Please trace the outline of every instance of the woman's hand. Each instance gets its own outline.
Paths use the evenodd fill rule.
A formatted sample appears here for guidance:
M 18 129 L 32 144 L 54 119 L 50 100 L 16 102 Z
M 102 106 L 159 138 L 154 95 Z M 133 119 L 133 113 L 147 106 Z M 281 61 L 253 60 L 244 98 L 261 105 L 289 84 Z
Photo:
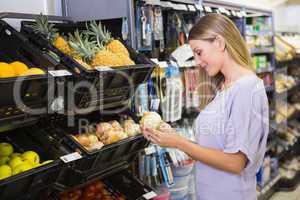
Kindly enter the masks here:
M 142 127 L 142 132 L 145 138 L 154 143 L 162 147 L 164 147 L 177 148 L 179 145 L 181 141 L 185 140 L 184 138 L 177 134 L 173 132 L 163 132 L 153 129 L 146 128 Z

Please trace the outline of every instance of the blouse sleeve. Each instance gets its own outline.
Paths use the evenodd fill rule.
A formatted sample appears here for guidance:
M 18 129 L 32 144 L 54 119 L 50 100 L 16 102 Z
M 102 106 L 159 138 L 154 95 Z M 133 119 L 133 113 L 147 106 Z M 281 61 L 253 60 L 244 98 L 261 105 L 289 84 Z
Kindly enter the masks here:
M 224 152 L 229 153 L 234 153 L 241 152 L 245 154 L 249 162 L 261 162 L 265 153 L 267 136 L 269 127 L 268 114 L 269 114 L 268 107 L 268 102 L 264 87 L 263 88 L 259 87 L 253 88 L 253 85 L 252 88 L 240 88 L 233 96 L 231 100 L 231 104 L 229 107 L 228 118 L 228 122 L 226 123 L 225 130 Z

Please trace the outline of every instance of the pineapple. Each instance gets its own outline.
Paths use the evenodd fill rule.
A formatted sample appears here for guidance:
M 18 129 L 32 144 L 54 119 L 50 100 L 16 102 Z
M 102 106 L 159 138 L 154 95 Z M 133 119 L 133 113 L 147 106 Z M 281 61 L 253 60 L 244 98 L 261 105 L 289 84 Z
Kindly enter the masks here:
M 129 58 L 129 57 L 123 54 L 119 53 L 117 54 L 116 54 L 121 60 L 122 61 L 122 65 L 135 65 L 135 62 Z
M 103 41 L 106 46 L 107 50 L 108 50 L 114 53 L 121 58 L 123 66 L 124 65 L 134 65 L 135 63 L 130 59 L 128 50 L 126 48 L 120 41 L 112 38 L 110 32 L 109 33 L 103 25 L 103 28 L 100 22 L 97 26 L 97 24 L 95 21 L 91 21 L 89 27 L 87 27 L 88 31 L 87 30 L 86 34 L 91 36 L 98 40 Z
M 96 41 L 89 41 L 89 39 L 88 35 L 81 34 L 77 29 L 74 33 L 74 36 L 70 34 L 70 39 L 69 43 L 72 48 L 82 57 L 84 61 L 90 64 L 94 67 L 97 66 L 118 66 L 122 65 L 121 62 L 120 58 L 111 52 L 107 50 L 106 49 L 99 41 L 95 42 Z
M 53 24 L 49 24 L 47 16 L 40 14 L 36 19 L 36 23 L 32 25 L 29 25 L 29 27 L 33 28 L 34 32 L 39 33 L 43 35 L 57 48 L 64 53 L 74 58 L 78 59 L 81 57 L 75 53 L 74 49 L 70 48 L 66 39 L 57 32 L 58 30 L 54 28 L 54 26 Z
M 100 46 L 98 45 L 96 54 L 92 60 L 91 65 L 94 66 L 122 66 L 123 64 L 122 60 L 115 54 L 108 50 L 103 46 L 102 45 Z

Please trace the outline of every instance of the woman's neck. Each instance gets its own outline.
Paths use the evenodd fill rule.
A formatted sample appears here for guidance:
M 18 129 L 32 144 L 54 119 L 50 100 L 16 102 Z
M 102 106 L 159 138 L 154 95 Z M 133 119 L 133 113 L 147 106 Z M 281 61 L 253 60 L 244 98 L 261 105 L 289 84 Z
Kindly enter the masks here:
M 225 86 L 229 85 L 238 79 L 242 76 L 249 74 L 253 74 L 254 73 L 244 67 L 235 62 L 234 60 L 229 57 L 225 60 L 225 61 L 223 66 L 221 70 L 221 72 L 224 76 L 225 80 L 224 79 L 224 84 Z

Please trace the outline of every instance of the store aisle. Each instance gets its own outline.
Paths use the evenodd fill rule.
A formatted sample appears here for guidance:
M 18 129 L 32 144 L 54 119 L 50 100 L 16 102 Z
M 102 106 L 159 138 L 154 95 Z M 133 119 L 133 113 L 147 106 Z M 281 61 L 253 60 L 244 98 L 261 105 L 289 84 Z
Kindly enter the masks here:
M 289 192 L 278 192 L 274 194 L 270 200 L 299 200 L 300 198 L 300 185 L 299 185 L 296 190 Z

